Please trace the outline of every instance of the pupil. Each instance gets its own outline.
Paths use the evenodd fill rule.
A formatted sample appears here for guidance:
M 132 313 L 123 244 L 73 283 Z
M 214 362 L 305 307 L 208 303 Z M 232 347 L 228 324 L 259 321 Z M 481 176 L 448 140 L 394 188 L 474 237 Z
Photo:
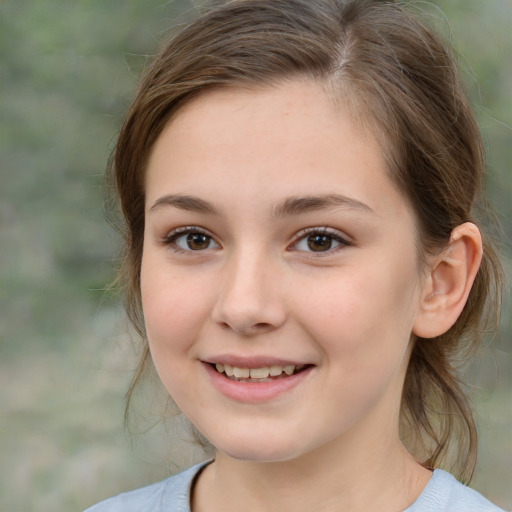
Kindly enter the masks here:
M 312 235 L 307 239 L 308 246 L 311 250 L 316 252 L 325 251 L 330 249 L 332 245 L 332 237 L 325 235 Z
M 190 233 L 187 237 L 187 244 L 190 249 L 195 250 L 206 249 L 209 245 L 209 236 L 199 233 Z

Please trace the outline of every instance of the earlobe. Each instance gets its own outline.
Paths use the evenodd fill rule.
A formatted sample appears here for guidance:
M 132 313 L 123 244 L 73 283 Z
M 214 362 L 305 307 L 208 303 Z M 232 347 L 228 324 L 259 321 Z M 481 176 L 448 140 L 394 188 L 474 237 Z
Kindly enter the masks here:
M 413 327 L 413 332 L 416 336 L 424 338 L 432 338 L 445 333 L 453 326 L 460 315 L 466 303 L 481 262 L 483 252 L 481 233 L 475 224 L 467 222 L 456 227 L 452 232 L 448 246 L 438 255 L 433 259 L 429 273 L 425 280 L 420 299 L 419 309 Z

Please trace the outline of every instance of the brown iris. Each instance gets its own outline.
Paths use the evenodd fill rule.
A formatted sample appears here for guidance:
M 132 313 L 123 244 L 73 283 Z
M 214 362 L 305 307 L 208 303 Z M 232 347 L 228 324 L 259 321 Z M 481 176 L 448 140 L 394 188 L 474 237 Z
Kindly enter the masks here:
M 307 239 L 307 244 L 310 250 L 316 252 L 320 252 L 329 250 L 332 246 L 332 237 L 327 235 L 317 234 L 312 234 Z
M 188 233 L 186 240 L 187 246 L 192 250 L 203 250 L 208 248 L 210 244 L 211 238 L 207 235 L 200 233 Z

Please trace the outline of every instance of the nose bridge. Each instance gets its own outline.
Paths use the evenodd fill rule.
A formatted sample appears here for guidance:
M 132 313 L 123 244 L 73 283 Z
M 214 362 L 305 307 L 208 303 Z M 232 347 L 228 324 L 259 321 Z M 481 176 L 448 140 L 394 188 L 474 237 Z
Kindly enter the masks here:
M 266 254 L 264 249 L 253 245 L 233 250 L 232 254 L 227 258 L 223 269 L 217 302 L 214 311 L 215 321 L 241 334 L 248 335 L 254 334 L 279 327 L 284 322 L 285 316 L 284 304 L 279 292 L 278 279 L 279 273 L 276 262 Z

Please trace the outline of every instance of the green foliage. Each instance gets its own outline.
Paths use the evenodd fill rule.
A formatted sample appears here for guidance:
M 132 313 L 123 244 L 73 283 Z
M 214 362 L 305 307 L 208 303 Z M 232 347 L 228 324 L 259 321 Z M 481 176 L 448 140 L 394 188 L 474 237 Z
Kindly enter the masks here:
M 104 2 L 91 0 L 75 2 L 45 0 L 40 2 L 5 2 L 0 4 L 1 62 L 2 92 L 0 135 L 2 150 L 0 226 L 2 241 L 2 264 L 0 271 L 4 309 L 0 329 L 4 357 L 18 355 L 20 347 L 34 344 L 45 350 L 59 347 L 59 340 L 78 329 L 86 329 L 89 317 L 97 306 L 103 289 L 113 278 L 112 259 L 117 243 L 116 235 L 107 227 L 103 217 L 103 171 L 114 138 L 148 52 L 154 52 L 160 38 L 177 14 L 190 10 L 191 6 L 184 2 L 169 3 L 130 1 Z

